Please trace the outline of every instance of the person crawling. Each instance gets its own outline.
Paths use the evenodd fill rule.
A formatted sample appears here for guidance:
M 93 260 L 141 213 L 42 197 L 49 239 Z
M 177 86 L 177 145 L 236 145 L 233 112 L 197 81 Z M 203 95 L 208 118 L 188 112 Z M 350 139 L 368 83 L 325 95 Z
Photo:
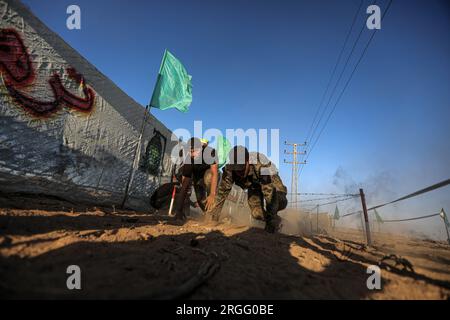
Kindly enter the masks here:
M 191 138 L 187 144 L 187 150 L 183 165 L 181 169 L 182 176 L 181 187 L 175 202 L 175 218 L 178 220 L 184 220 L 186 217 L 184 204 L 188 195 L 192 183 L 197 200 L 197 204 L 204 213 L 213 208 L 215 200 L 219 177 L 218 166 L 218 160 L 215 149 L 208 146 L 206 142 L 196 138 Z
M 220 214 L 224 204 L 232 188 L 233 184 L 235 184 L 248 192 L 248 202 L 253 218 L 260 220 L 265 222 L 265 230 L 271 234 L 279 230 L 281 218 L 276 214 L 287 207 L 287 190 L 278 174 L 276 167 L 262 153 L 253 152 L 250 154 L 246 148 L 242 146 L 236 146 L 229 152 L 229 163 L 224 167 L 222 179 L 218 188 L 217 195 L 213 207 L 209 206 L 208 213 L 214 221 L 219 221 Z

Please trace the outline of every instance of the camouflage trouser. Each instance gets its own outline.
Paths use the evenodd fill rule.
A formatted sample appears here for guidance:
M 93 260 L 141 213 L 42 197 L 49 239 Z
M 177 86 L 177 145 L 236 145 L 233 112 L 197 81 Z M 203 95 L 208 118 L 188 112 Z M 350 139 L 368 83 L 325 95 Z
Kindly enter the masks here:
M 286 194 L 283 192 L 276 191 L 276 189 L 271 186 L 262 185 L 252 185 L 248 190 L 248 202 L 251 212 L 252 217 L 257 220 L 268 221 L 272 220 L 278 211 L 285 209 L 287 205 L 287 201 Z M 266 207 L 264 210 L 264 199 L 266 199 Z
M 211 169 L 208 169 L 201 178 L 198 179 L 194 177 L 193 180 L 193 185 L 197 201 L 197 202 L 199 206 L 203 212 L 206 212 L 206 208 L 205 208 L 207 196 L 208 196 L 208 191 L 210 190 L 211 186 L 212 174 Z

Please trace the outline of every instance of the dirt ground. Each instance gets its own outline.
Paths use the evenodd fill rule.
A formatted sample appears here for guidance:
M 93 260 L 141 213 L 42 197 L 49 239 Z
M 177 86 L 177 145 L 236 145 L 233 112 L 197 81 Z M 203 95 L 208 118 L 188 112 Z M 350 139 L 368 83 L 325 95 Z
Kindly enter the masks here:
M 110 209 L 70 209 L 50 206 L 45 210 L 0 208 L 0 298 L 77 299 L 93 298 L 108 299 L 170 299 L 177 298 L 200 299 L 448 299 L 450 295 L 450 247 L 445 243 L 404 238 L 378 234 L 373 247 L 367 248 L 352 230 L 341 230 L 332 234 L 303 237 L 267 233 L 262 229 L 225 223 L 217 225 L 192 218 L 182 224 L 161 216 L 129 211 L 117 211 Z M 406 259 L 397 264 L 387 260 L 381 271 L 382 290 L 369 290 L 366 285 L 368 265 L 378 265 L 383 256 L 395 254 Z M 66 286 L 67 275 L 66 270 L 69 265 L 77 265 L 81 268 L 82 290 L 68 290 Z M 411 263 L 414 271 L 405 268 L 407 262 Z

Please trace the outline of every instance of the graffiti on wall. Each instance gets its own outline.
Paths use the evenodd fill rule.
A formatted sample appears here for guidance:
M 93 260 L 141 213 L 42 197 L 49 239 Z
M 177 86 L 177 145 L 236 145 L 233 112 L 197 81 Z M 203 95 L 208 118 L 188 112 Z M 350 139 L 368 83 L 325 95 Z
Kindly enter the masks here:
M 14 100 L 18 104 L 26 111 L 36 116 L 49 116 L 58 111 L 64 106 L 83 112 L 90 112 L 93 108 L 95 97 L 94 91 L 86 85 L 84 77 L 73 68 L 66 68 L 67 75 L 81 87 L 84 97 L 80 97 L 73 94 L 66 89 L 62 83 L 60 76 L 55 72 L 48 81 L 53 93 L 53 100 L 45 101 L 39 100 L 23 92 L 21 89 L 28 86 L 33 85 L 35 78 L 35 72 L 27 49 L 18 32 L 13 29 L 0 29 L 0 70 L 4 76 L 3 82 L 9 94 Z

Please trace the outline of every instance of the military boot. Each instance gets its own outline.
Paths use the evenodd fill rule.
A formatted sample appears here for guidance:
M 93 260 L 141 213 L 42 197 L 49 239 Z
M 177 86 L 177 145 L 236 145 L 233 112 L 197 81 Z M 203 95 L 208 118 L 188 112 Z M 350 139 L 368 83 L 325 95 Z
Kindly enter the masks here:
M 281 228 L 281 218 L 277 215 L 274 216 L 266 220 L 265 231 L 267 231 L 269 233 L 274 233 L 278 232 Z

